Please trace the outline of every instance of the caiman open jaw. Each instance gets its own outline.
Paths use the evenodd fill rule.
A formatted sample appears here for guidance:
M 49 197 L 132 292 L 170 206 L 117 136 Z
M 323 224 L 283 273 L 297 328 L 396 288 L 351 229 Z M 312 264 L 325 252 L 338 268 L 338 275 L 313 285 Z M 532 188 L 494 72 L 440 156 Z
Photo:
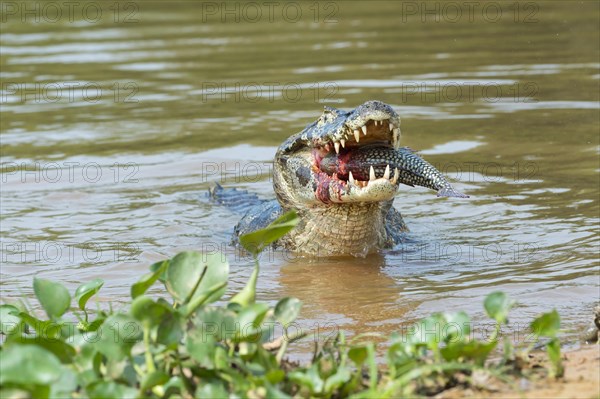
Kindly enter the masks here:
M 340 174 L 335 172 L 328 174 L 321 169 L 321 161 L 326 157 L 337 156 L 338 170 L 344 170 L 344 158 L 357 148 L 367 146 L 398 148 L 400 143 L 400 119 L 396 112 L 387 104 L 377 101 L 369 101 L 348 112 L 326 106 L 321 117 L 301 132 L 291 137 L 281 145 L 276 155 L 275 180 L 275 190 L 281 202 L 297 208 L 299 205 L 343 203 L 376 202 L 388 201 L 394 198 L 398 188 L 398 171 L 387 167 L 383 174 L 377 175 L 374 169 L 370 169 L 369 180 L 355 180 L 351 172 Z

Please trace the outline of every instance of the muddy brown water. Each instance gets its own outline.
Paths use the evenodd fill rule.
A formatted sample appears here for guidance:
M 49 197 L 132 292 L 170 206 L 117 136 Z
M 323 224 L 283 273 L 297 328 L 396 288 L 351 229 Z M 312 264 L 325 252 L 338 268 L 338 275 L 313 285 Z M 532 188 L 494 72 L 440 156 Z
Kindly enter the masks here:
M 556 307 L 571 338 L 577 337 L 599 298 L 599 71 L 598 2 L 491 2 L 492 6 L 455 3 L 387 2 L 298 3 L 250 6 L 234 2 L 225 10 L 222 3 L 160 2 L 82 3 L 69 14 L 65 5 L 54 8 L 35 2 L 29 15 L 18 1 L 3 11 L 1 47 L 2 233 L 1 291 L 4 302 L 31 295 L 33 276 L 59 280 L 73 290 L 82 282 L 103 277 L 102 302 L 126 303 L 130 285 L 146 272 L 148 264 L 183 250 L 224 250 L 231 264 L 230 293 L 240 289 L 251 272 L 252 261 L 227 245 L 238 215 L 207 201 L 204 194 L 213 183 L 250 190 L 265 198 L 271 197 L 270 162 L 279 143 L 318 117 L 324 104 L 349 109 L 371 98 L 392 104 L 402 118 L 402 144 L 413 148 L 448 175 L 470 199 L 440 199 L 426 189 L 402 187 L 395 201 L 411 230 L 406 243 L 366 258 L 303 259 L 280 251 L 264 253 L 258 287 L 260 300 L 273 302 L 284 296 L 298 296 L 304 304 L 298 328 L 317 330 L 321 339 L 337 328 L 351 334 L 396 331 L 431 312 L 465 310 L 475 315 L 475 328 L 483 335 L 487 327 L 481 302 L 487 293 L 501 289 L 519 302 L 511 320 L 514 339 L 523 340 L 527 319 Z M 306 343 L 298 351 L 311 350 Z

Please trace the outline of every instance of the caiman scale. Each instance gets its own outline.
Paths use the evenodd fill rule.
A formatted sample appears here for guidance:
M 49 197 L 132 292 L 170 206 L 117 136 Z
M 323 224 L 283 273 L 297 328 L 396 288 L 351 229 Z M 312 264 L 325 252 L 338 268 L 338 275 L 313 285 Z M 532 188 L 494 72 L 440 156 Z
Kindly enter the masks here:
M 361 256 L 400 243 L 403 233 L 408 230 L 400 214 L 392 205 L 400 184 L 425 186 L 437 190 L 440 196 L 467 197 L 456 191 L 434 167 L 406 148 L 400 148 L 400 118 L 391 106 L 379 101 L 369 101 L 348 112 L 326 106 L 320 117 L 300 132 L 290 137 L 280 145 L 275 156 L 273 182 L 276 200 L 261 201 L 254 195 L 235 189 L 224 189 L 218 185 L 211 190 L 212 197 L 219 202 L 243 209 L 253 205 L 234 229 L 234 241 L 241 235 L 263 228 L 288 210 L 295 209 L 300 217 L 299 225 L 275 244 L 290 250 L 313 255 L 326 256 L 347 254 Z

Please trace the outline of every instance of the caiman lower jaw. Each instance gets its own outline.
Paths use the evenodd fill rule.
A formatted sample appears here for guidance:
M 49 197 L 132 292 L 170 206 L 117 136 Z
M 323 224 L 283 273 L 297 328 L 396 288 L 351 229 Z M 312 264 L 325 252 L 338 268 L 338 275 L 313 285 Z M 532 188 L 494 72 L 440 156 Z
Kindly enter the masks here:
M 364 146 L 398 147 L 399 141 L 399 128 L 388 120 L 369 120 L 360 129 L 355 129 L 339 141 L 315 146 L 312 151 L 312 172 L 316 181 L 315 197 L 324 204 L 337 203 L 378 202 L 386 201 L 394 198 L 399 186 L 398 178 L 399 174 L 398 170 L 391 171 L 388 165 L 382 176 L 377 176 L 375 170 L 371 166 L 368 180 L 358 180 L 354 178 L 351 172 L 344 172 L 344 158 L 355 149 Z M 325 157 L 333 155 L 333 150 L 337 154 L 338 170 L 344 173 L 335 172 L 328 174 L 321 167 L 321 162 Z
M 325 173 L 319 173 L 317 176 L 317 187 L 315 191 L 315 197 L 324 203 L 345 203 L 368 202 L 380 202 L 389 200 L 395 197 L 399 185 L 397 182 L 398 176 L 390 178 L 386 177 L 372 179 L 368 181 L 362 181 L 354 180 L 351 173 L 348 181 L 329 176 Z

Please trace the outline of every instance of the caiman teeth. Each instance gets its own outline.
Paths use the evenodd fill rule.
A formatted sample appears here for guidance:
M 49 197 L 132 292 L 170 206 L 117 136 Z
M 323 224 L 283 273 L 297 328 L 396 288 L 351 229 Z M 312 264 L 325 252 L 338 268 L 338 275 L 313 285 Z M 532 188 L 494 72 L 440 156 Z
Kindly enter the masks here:
M 399 128 L 394 128 L 393 131 L 393 139 L 394 143 L 397 143 L 398 141 L 399 132 Z
M 394 124 L 390 122 L 389 125 L 389 130 L 392 131 L 394 130 Z
M 351 171 L 349 173 L 349 180 L 348 180 L 350 184 L 351 185 L 355 185 L 355 181 Z
M 364 125 L 360 128 L 362 129 L 364 135 L 366 136 L 367 134 L 367 129 L 366 125 Z
M 324 147 L 327 152 L 331 151 L 330 150 L 330 146 L 328 142 Z
M 375 172 L 373 167 L 371 164 L 370 168 L 369 177 L 369 181 L 373 181 L 376 180 Z
M 334 145 L 336 153 L 339 154 L 340 147 L 340 143 L 338 142 L 334 142 Z
M 386 167 L 385 171 L 383 176 L 384 178 L 389 180 L 390 176 L 390 170 L 389 163 Z
M 392 184 L 396 184 L 397 181 L 399 177 L 399 172 L 398 168 L 395 168 L 394 172 L 394 176 L 393 177 L 390 181 Z M 388 166 L 389 168 L 389 165 Z M 387 172 L 387 169 L 386 170 Z
M 346 140 L 345 139 L 341 139 L 340 141 L 342 148 L 346 148 L 345 147 Z
M 356 142 L 359 143 L 360 137 L 359 129 L 358 131 L 357 129 L 353 131 Z

